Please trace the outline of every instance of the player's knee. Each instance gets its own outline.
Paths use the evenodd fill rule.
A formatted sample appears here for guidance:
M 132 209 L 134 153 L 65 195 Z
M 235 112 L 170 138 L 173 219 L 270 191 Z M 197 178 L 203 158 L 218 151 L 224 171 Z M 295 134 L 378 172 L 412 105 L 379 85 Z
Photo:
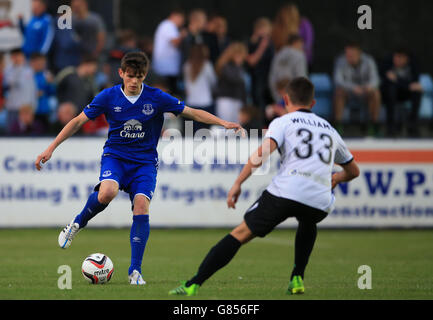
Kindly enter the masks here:
M 255 237 L 254 235 L 244 221 L 239 226 L 234 229 L 230 234 L 239 241 L 242 243 L 240 244 L 244 244 L 251 240 Z
M 134 204 L 133 213 L 135 215 L 142 215 L 149 214 L 149 201 L 146 197 L 142 196 L 136 196 L 134 200 Z
M 98 201 L 101 203 L 106 204 L 110 203 L 116 196 L 118 192 L 118 190 L 113 188 L 106 188 L 104 189 L 99 191 L 98 197 Z

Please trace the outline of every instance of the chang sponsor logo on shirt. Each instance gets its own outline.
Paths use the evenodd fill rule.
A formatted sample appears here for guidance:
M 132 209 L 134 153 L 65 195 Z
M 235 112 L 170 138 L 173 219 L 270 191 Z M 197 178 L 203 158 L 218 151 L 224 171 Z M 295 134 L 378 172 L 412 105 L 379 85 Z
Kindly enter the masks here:
M 134 119 L 132 119 L 124 123 L 124 127 L 122 131 L 120 132 L 120 136 L 124 138 L 144 138 L 145 134 L 146 133 L 142 131 L 142 123 Z

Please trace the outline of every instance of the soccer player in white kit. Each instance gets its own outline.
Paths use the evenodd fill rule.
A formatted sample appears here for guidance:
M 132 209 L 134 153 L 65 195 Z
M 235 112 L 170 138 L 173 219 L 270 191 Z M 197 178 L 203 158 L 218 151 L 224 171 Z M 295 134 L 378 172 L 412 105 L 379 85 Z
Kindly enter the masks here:
M 317 235 L 317 224 L 325 218 L 333 209 L 335 200 L 332 190 L 339 183 L 349 181 L 359 176 L 359 169 L 346 145 L 335 129 L 325 120 L 314 114 L 311 110 L 315 103 L 314 96 L 314 86 L 308 79 L 301 77 L 292 80 L 288 86 L 284 99 L 288 113 L 272 121 L 260 147 L 249 159 L 236 180 L 227 197 L 228 208 L 234 208 L 241 193 L 241 185 L 252 173 L 254 169 L 260 167 L 277 148 L 281 156 L 281 165 L 277 174 L 258 200 L 247 210 L 243 222 L 234 229 L 211 249 L 201 264 L 195 276 L 169 292 L 170 295 L 196 295 L 200 286 L 217 271 L 229 263 L 241 246 L 256 237 L 264 237 L 283 221 L 290 217 L 294 217 L 299 221 L 295 241 L 295 263 L 293 268 L 287 293 L 292 294 L 304 293 L 304 272 Z M 332 173 L 334 163 L 340 165 L 343 171 Z

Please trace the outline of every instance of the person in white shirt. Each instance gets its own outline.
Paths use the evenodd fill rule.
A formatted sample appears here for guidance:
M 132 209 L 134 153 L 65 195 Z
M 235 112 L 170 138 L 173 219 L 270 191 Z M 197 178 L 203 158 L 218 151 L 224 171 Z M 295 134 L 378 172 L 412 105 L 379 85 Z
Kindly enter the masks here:
M 168 87 L 172 94 L 177 92 L 177 81 L 181 71 L 181 53 L 180 46 L 185 35 L 185 33 L 178 30 L 184 25 L 185 17 L 183 11 L 175 10 L 170 13 L 169 17 L 161 22 L 158 26 L 155 33 L 154 38 L 153 65 L 153 69 L 156 74 L 164 79 Z
M 188 105 L 197 108 L 202 109 L 213 114 L 215 113 L 214 110 L 213 91 L 217 82 L 217 78 L 213 66 L 209 60 L 209 50 L 206 45 L 202 44 L 191 46 L 188 58 L 183 67 L 183 73 L 185 85 L 186 96 L 185 100 Z M 201 128 L 209 128 L 209 125 L 194 122 L 194 133 Z
M 339 134 L 327 121 L 312 113 L 311 108 L 315 105 L 313 84 L 306 77 L 297 77 L 289 83 L 284 99 L 287 114 L 272 121 L 261 146 L 248 160 L 228 194 L 227 203 L 229 208 L 234 208 L 241 193 L 241 184 L 259 167 L 267 160 L 272 152 L 278 149 L 281 155 L 281 165 L 277 174 L 258 200 L 247 210 L 243 222 L 211 249 L 203 261 L 194 277 L 168 293 L 172 295 L 195 295 L 201 285 L 217 271 L 229 263 L 241 246 L 256 237 L 264 237 L 273 230 L 276 226 L 290 217 L 295 217 L 299 223 L 296 234 L 295 245 L 295 262 L 287 293 L 294 294 L 304 293 L 304 272 L 317 235 L 317 224 L 321 221 L 332 211 L 334 200 L 332 189 L 341 182 L 347 182 L 359 176 L 359 169 L 352 156 Z M 334 162 L 342 167 L 342 171 L 332 174 Z

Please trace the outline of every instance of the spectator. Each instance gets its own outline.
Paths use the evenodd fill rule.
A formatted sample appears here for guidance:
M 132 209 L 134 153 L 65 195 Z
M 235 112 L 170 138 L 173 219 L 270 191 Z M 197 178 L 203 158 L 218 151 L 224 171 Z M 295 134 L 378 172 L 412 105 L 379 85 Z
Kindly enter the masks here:
M 285 93 L 286 95 L 288 84 L 289 86 L 290 80 L 286 78 L 283 78 L 277 82 L 276 86 L 277 92 L 278 90 L 279 99 L 277 103 L 275 103 L 267 105 L 265 113 L 266 119 L 266 126 L 268 126 L 272 120 L 287 113 L 285 106 L 285 103 L 283 97 Z
M 21 48 L 17 48 L 10 51 L 11 64 L 5 68 L 4 79 L 5 94 L 6 98 L 5 103 L 5 107 L 7 111 L 7 119 L 8 129 L 11 129 L 11 125 L 17 121 L 20 108 L 24 105 L 28 105 L 35 108 L 37 104 L 37 91 L 33 72 L 26 62 L 25 56 Z
M 382 93 L 387 112 L 387 135 L 393 137 L 396 133 L 395 110 L 397 102 L 400 102 L 409 100 L 411 103 L 411 112 L 408 120 L 409 124 L 408 131 L 409 135 L 415 137 L 419 136 L 418 127 L 418 116 L 422 93 L 422 88 L 419 79 L 420 74 L 414 59 L 406 49 L 402 48 L 394 51 L 392 55 L 384 61 L 381 69 L 382 87 Z
M 105 25 L 101 17 L 96 13 L 89 11 L 87 0 L 71 0 L 71 7 L 73 15 L 72 25 L 75 31 L 79 37 L 81 49 L 81 59 L 91 56 L 95 58 L 99 57 L 105 46 L 106 36 L 106 32 Z
M 55 28 L 54 37 L 52 45 L 49 54 L 49 67 L 52 72 L 56 74 L 61 70 L 67 67 L 71 66 L 75 67 L 78 66 L 81 60 L 81 45 L 80 38 L 76 32 L 74 27 L 70 29 L 66 28 L 62 29 L 58 28 Z M 61 18 L 59 16 L 57 19 Z
M 22 49 L 28 59 L 33 53 L 41 53 L 45 55 L 47 54 L 51 46 L 54 36 L 54 29 L 52 17 L 46 12 L 47 8 L 47 0 L 32 0 L 31 5 L 32 17 L 28 24 L 24 26 L 23 16 L 19 15 L 19 23 L 21 31 L 24 37 L 24 41 Z
M 216 62 L 221 53 L 219 48 L 218 39 L 216 32 L 216 21 L 215 16 L 214 16 L 209 19 L 208 20 L 204 30 L 202 33 L 203 39 L 204 42 L 209 49 L 209 54 L 211 62 L 215 65 Z
M 44 133 L 44 128 L 42 124 L 36 119 L 35 119 L 33 106 L 29 105 L 24 105 L 19 108 L 18 118 L 13 122 L 9 131 L 9 134 L 13 135 L 22 136 L 27 136 L 40 135 Z
M 4 72 L 5 64 L 4 53 L 2 52 L 0 52 L 0 112 L 1 112 L 5 104 L 4 90 L 3 86 L 4 78 Z
M 187 30 L 187 33 L 181 44 L 182 58 L 182 66 L 189 57 L 189 52 L 192 46 L 199 44 L 204 44 L 203 32 L 206 26 L 207 18 L 205 11 L 201 9 L 194 9 L 189 15 Z
M 108 122 L 107 122 L 104 114 L 103 114 L 99 116 L 93 121 L 89 121 L 83 125 L 82 130 L 83 133 L 87 135 L 105 136 L 108 134 L 109 126 Z
M 209 60 L 209 50 L 205 45 L 201 44 L 202 45 L 194 45 L 189 52 L 189 56 L 184 66 L 183 70 L 186 92 L 186 97 L 185 101 L 187 105 L 195 108 L 202 109 L 213 114 L 215 113 L 212 92 L 217 80 L 213 66 Z M 201 128 L 210 128 L 205 124 L 194 122 L 194 133 Z
M 59 72 L 55 78 L 55 82 L 57 85 L 57 95 L 58 103 L 69 102 L 73 103 L 81 110 L 89 103 L 90 103 L 97 92 L 97 90 L 94 78 L 97 71 L 97 60 L 93 58 L 86 58 L 80 63 L 78 67 L 68 67 Z
M 304 44 L 303 48 L 307 59 L 308 64 L 310 68 L 311 69 L 313 62 L 313 58 L 314 42 L 315 36 L 314 29 L 309 19 L 305 17 L 301 17 L 300 21 L 299 30 L 299 35 L 303 40 Z
M 269 19 L 265 18 L 258 18 L 254 25 L 254 29 L 248 45 L 249 54 L 247 57 L 247 62 L 249 66 L 252 82 L 252 96 L 254 104 L 264 111 L 265 107 L 270 101 L 270 93 L 268 87 L 268 81 L 269 73 L 274 53 L 274 48 L 270 37 L 272 30 L 272 25 Z
M 217 38 L 218 50 L 221 53 L 229 46 L 231 41 L 230 40 L 229 36 L 227 35 L 228 29 L 227 19 L 221 16 L 218 16 L 214 17 L 214 31 Z
M 255 129 L 261 129 L 262 127 L 260 121 L 260 117 L 258 108 L 255 106 L 245 106 L 240 109 L 239 114 L 238 121 L 241 126 L 246 130 L 248 134 L 250 134 L 250 130 Z M 258 131 L 258 136 L 261 136 L 261 130 Z
M 216 115 L 221 118 L 227 121 L 236 122 L 238 118 L 239 111 L 246 101 L 246 88 L 243 65 L 247 56 L 247 49 L 245 45 L 239 42 L 232 42 L 222 54 L 218 60 L 216 66 L 216 71 L 218 76 L 218 80 L 216 96 Z
M 57 118 L 55 122 L 51 124 L 49 132 L 53 135 L 57 135 L 70 120 L 71 120 L 78 114 L 78 110 L 76 105 L 75 105 L 71 102 L 64 102 L 60 104 L 59 105 L 57 109 Z
M 292 35 L 289 39 L 288 44 L 276 53 L 272 61 L 271 68 L 269 75 L 269 85 L 274 102 L 277 103 L 281 98 L 276 87 L 279 80 L 286 79 L 290 80 L 297 77 L 307 77 L 307 62 L 305 54 L 303 50 L 303 41 L 301 37 L 297 35 Z
M 161 22 L 158 26 L 155 33 L 154 40 L 153 69 L 157 75 L 163 78 L 171 94 L 178 93 L 177 84 L 178 79 L 181 74 L 181 55 L 180 46 L 185 35 L 186 34 L 179 31 L 179 28 L 183 26 L 184 22 L 184 15 L 182 11 L 175 10 L 170 13 L 169 17 Z
M 108 63 L 109 73 L 108 71 L 109 82 L 114 85 L 123 82 L 118 73 L 118 69 L 120 68 L 120 62 L 122 58 L 126 53 L 134 51 L 139 51 L 138 44 L 138 40 L 135 32 L 129 29 L 124 30 L 119 30 L 117 37 L 117 46 L 111 50 L 110 50 L 107 65 Z
M 369 55 L 363 52 L 358 44 L 352 42 L 346 45 L 344 54 L 337 58 L 334 69 L 335 97 L 334 113 L 335 119 L 335 128 L 341 132 L 343 128 L 341 123 L 346 102 L 351 101 L 356 101 L 366 105 L 367 103 L 370 120 L 368 124 L 368 135 L 377 135 L 379 127 L 378 123 L 381 101 L 379 88 L 380 80 L 376 64 L 373 58 Z
M 291 3 L 280 8 L 275 18 L 273 26 L 272 38 L 276 51 L 278 51 L 287 45 L 287 42 L 290 37 L 294 35 L 299 35 L 303 40 L 303 47 L 307 60 L 309 66 L 311 67 L 313 58 L 314 34 L 314 29 L 309 19 L 300 15 L 298 8 L 295 4 Z
M 140 51 L 144 52 L 152 61 L 153 53 L 153 38 L 150 36 L 144 35 L 143 37 L 142 35 L 138 41 L 138 46 L 140 50 Z
M 6 130 L 6 121 L 7 113 L 5 109 L 4 108 L 5 104 L 5 100 L 3 84 L 4 76 L 4 69 L 5 65 L 4 58 L 4 53 L 0 51 L 0 134 L 3 134 Z
M 279 9 L 275 17 L 272 30 L 272 39 L 276 52 L 277 52 L 287 46 L 289 38 L 294 35 L 299 35 L 300 16 L 296 5 L 292 4 L 287 4 Z
M 43 54 L 37 53 L 32 53 L 30 60 L 30 65 L 33 71 L 37 89 L 37 93 L 38 99 L 35 114 L 36 119 L 44 126 L 48 130 L 50 118 L 52 110 L 50 103 L 51 97 L 55 96 L 55 87 L 53 81 L 53 76 L 46 69 L 46 58 Z

